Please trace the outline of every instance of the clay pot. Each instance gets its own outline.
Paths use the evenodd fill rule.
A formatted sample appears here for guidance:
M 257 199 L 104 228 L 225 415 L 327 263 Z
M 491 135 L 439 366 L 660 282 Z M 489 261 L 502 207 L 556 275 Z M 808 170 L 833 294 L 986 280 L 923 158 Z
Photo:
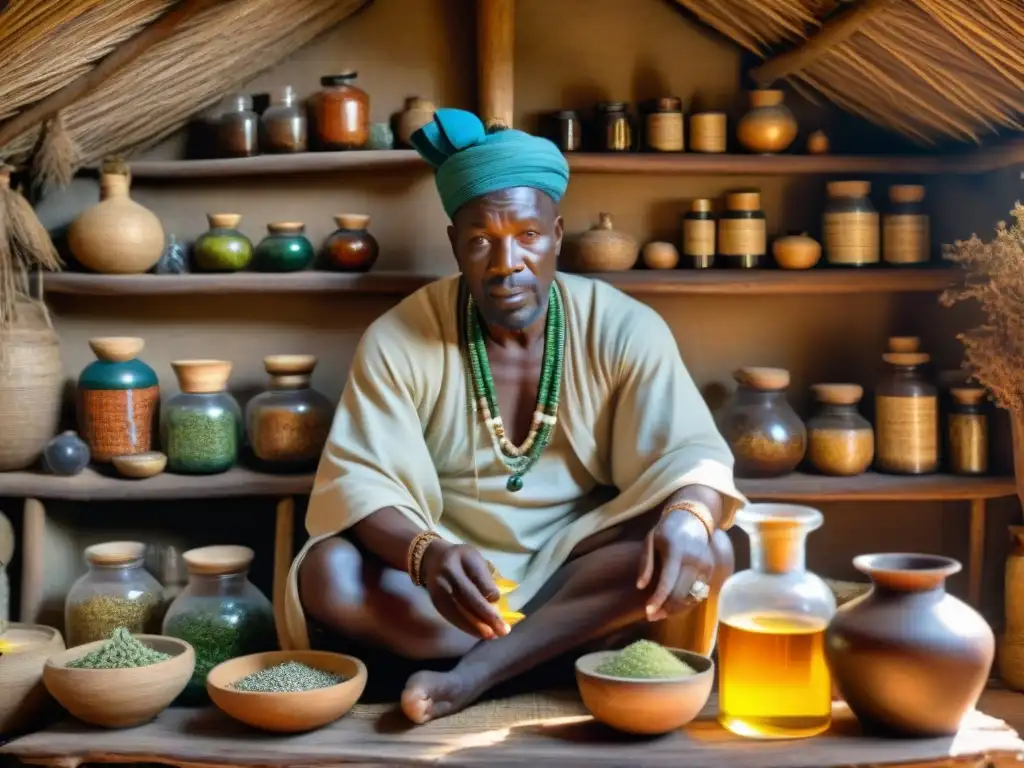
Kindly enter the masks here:
M 314 248 L 305 235 L 305 226 L 299 222 L 276 222 L 267 224 L 268 235 L 255 247 L 253 266 L 256 270 L 266 272 L 291 272 L 305 269 L 313 260 L 315 256 Z
M 830 149 L 830 142 L 827 135 L 821 130 L 817 130 L 810 134 L 807 140 L 807 149 L 808 153 L 814 155 L 827 154 Z
M 796 270 L 812 268 L 821 259 L 821 244 L 805 232 L 794 232 L 778 239 L 773 244 L 773 254 L 779 268 Z
M 432 121 L 436 110 L 435 106 L 431 101 L 416 97 L 406 98 L 405 109 L 396 117 L 396 128 L 395 137 L 399 145 L 405 147 L 411 147 L 411 137 L 414 132 L 423 126 Z
M 159 260 L 164 248 L 164 232 L 160 221 L 154 213 L 131 199 L 129 195 L 130 179 L 126 174 L 105 173 L 100 176 L 100 202 L 77 217 L 68 230 L 68 245 L 75 258 L 85 267 L 96 272 L 110 274 L 135 274 L 148 272 Z
M 792 144 L 797 134 L 797 122 L 790 110 L 784 104 L 784 93 L 780 90 L 767 89 L 750 91 L 749 96 L 751 110 L 744 115 L 737 127 L 737 137 L 742 146 L 753 153 L 772 154 L 784 151 Z
M 643 249 L 642 256 L 643 263 L 650 269 L 673 269 L 678 265 L 679 259 L 679 254 L 677 249 L 672 243 L 659 241 L 656 241 L 646 244 Z
M 371 216 L 363 214 L 340 214 L 334 217 L 338 228 L 324 243 L 324 268 L 340 271 L 360 272 L 369 270 L 378 258 L 379 246 L 374 236 L 367 231 Z
M 995 644 L 992 630 L 978 612 L 945 591 L 945 579 L 961 570 L 959 561 L 936 555 L 894 553 L 863 555 L 853 559 L 854 566 L 871 578 L 874 587 L 868 594 L 839 608 L 826 633 L 826 653 L 837 688 L 867 731 L 913 737 L 951 736 L 957 733 L 962 719 L 975 705 L 985 687 L 994 656 Z
M 599 213 L 599 222 L 588 231 L 580 235 L 569 245 L 567 257 L 568 270 L 582 272 L 621 271 L 630 269 L 636 264 L 639 254 L 638 244 L 632 237 L 624 233 L 614 230 L 611 213 Z
M 237 229 L 242 217 L 238 214 L 228 213 L 207 214 L 210 229 L 197 239 L 193 247 L 193 258 L 197 267 L 202 271 L 215 272 L 232 272 L 241 270 L 248 266 L 253 257 L 254 249 L 250 240 Z

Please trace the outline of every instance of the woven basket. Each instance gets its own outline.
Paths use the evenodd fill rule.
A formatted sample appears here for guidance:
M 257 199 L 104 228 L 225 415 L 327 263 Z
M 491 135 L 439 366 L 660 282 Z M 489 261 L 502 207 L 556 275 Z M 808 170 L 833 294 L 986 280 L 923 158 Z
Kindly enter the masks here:
M 17 302 L 18 317 L 12 329 L 0 336 L 0 344 L 4 349 L 4 356 L 0 360 L 0 465 L 0 471 L 22 470 L 33 464 L 40 456 L 46 444 L 57 433 L 61 413 L 63 378 L 59 342 L 45 307 L 42 303 L 25 299 Z

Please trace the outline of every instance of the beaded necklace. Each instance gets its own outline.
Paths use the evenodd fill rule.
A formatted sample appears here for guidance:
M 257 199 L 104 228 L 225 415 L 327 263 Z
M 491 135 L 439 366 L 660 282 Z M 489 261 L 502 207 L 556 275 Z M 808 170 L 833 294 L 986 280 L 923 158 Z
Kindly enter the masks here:
M 465 320 L 467 353 L 476 402 L 488 429 L 496 454 L 511 474 L 506 484 L 508 491 L 515 493 L 524 487 L 523 477 L 533 466 L 549 443 L 557 421 L 557 413 L 564 362 L 565 325 L 562 300 L 556 284 L 552 283 L 549 294 L 548 313 L 545 332 L 545 347 L 535 409 L 528 434 L 522 445 L 516 446 L 507 437 L 500 413 L 487 355 L 485 330 L 472 298 L 467 291 Z

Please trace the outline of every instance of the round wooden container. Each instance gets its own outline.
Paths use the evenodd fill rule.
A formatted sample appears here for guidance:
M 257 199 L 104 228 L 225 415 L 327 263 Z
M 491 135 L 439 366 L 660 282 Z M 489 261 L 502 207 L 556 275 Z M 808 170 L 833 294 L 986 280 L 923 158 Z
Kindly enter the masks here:
M 725 153 L 727 143 L 727 118 L 725 113 L 719 112 L 704 112 L 691 115 L 690 122 L 690 149 L 695 152 L 710 153 Z

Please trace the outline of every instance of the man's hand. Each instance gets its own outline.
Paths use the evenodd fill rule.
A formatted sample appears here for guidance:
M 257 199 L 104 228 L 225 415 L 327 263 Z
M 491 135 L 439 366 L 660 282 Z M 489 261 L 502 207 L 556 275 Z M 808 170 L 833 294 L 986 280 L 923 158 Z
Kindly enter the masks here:
M 424 583 L 434 605 L 445 619 L 455 626 L 472 635 L 488 639 L 506 635 L 510 628 L 501 617 L 495 605 L 499 598 L 499 591 L 491 575 L 486 559 L 474 548 L 463 544 L 457 545 L 441 540 L 434 540 L 425 551 L 421 568 Z
M 685 510 L 672 510 L 646 536 L 637 585 L 642 591 L 655 582 L 655 588 L 646 605 L 648 621 L 658 621 L 694 602 L 690 590 L 698 579 L 708 583 L 714 567 L 707 530 L 701 521 Z

